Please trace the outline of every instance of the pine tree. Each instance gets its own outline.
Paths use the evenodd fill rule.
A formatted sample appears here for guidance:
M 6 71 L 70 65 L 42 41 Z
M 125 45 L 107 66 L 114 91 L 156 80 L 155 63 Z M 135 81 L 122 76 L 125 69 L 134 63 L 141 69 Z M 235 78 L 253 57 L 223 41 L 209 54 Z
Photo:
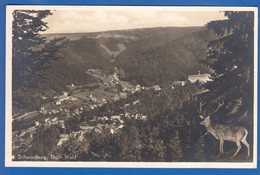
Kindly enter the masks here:
M 45 78 L 42 71 L 49 67 L 52 60 L 56 60 L 59 58 L 58 51 L 64 44 L 62 41 L 65 38 L 57 38 L 49 41 L 43 36 L 39 33 L 46 31 L 48 28 L 47 24 L 43 19 L 52 14 L 49 10 L 13 10 L 12 47 L 12 56 L 13 75 L 12 79 L 13 83 L 13 90 L 30 88 L 31 87 L 37 87 Z
M 219 36 L 218 38 L 210 42 L 208 46 L 209 46 L 208 56 L 205 62 L 208 66 L 214 70 L 214 74 L 212 76 L 213 81 L 206 84 L 206 88 L 210 91 L 203 96 L 213 108 L 217 103 L 217 101 L 224 99 L 225 105 L 220 112 L 226 115 L 220 115 L 217 117 L 226 116 L 226 118 L 221 118 L 233 122 L 243 119 L 247 120 L 248 124 L 252 123 L 252 119 L 253 103 L 253 71 L 254 27 L 254 12 L 241 12 L 227 11 L 225 14 L 229 19 L 217 21 L 213 21 L 207 24 L 207 28 Z

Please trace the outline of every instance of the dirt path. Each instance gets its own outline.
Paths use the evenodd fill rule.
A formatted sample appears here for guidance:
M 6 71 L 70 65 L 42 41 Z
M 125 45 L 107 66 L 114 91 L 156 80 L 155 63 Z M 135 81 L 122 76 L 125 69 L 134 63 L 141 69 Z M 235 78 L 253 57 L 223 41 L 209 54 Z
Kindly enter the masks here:
M 114 56 L 115 57 L 119 55 L 119 54 L 125 50 L 126 50 L 126 46 L 123 44 L 117 44 L 118 50 L 116 51 L 112 51 L 106 46 L 102 44 L 99 45 L 111 56 Z

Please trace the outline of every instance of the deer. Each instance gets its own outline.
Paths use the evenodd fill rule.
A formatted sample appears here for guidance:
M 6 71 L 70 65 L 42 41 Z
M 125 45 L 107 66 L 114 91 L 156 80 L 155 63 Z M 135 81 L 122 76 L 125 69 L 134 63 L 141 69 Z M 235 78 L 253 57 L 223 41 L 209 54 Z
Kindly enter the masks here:
M 217 157 L 220 157 L 223 153 L 223 147 L 224 141 L 228 141 L 235 142 L 237 146 L 237 150 L 236 151 L 231 158 L 232 159 L 237 155 L 241 148 L 241 141 L 247 148 L 247 158 L 249 158 L 250 154 L 250 146 L 246 139 L 248 134 L 248 130 L 244 127 L 243 126 L 227 125 L 218 124 L 214 123 L 211 119 L 211 115 L 215 113 L 224 105 L 224 101 L 223 100 L 220 102 L 218 102 L 218 106 L 216 110 L 214 112 L 206 114 L 206 109 L 203 114 L 202 110 L 202 106 L 206 103 L 199 102 L 199 117 L 204 120 L 200 121 L 200 125 L 204 125 L 207 132 L 208 133 L 212 134 L 218 141 L 219 139 L 219 153 Z

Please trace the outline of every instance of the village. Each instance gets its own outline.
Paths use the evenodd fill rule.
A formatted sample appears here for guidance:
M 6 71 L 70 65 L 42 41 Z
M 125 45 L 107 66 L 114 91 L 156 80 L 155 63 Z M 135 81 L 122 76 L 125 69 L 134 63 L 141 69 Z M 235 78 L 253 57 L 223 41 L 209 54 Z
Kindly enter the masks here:
M 61 146 L 71 138 L 76 138 L 81 142 L 84 138 L 85 133 L 92 132 L 100 133 L 104 132 L 108 132 L 111 134 L 115 134 L 125 127 L 125 120 L 129 119 L 145 121 L 150 117 L 139 113 L 131 113 L 127 111 L 125 113 L 117 114 L 113 114 L 109 116 L 95 116 L 90 120 L 79 123 L 79 131 L 73 131 L 66 128 L 66 121 L 72 118 L 79 118 L 83 115 L 84 111 L 89 111 L 97 109 L 108 103 L 108 101 L 116 101 L 128 97 L 128 95 L 147 90 L 161 91 L 161 88 L 158 84 L 151 87 L 146 87 L 138 85 L 135 86 L 127 81 L 121 81 L 118 77 L 118 72 L 108 76 L 102 75 L 102 71 L 95 69 L 91 69 L 86 72 L 99 80 L 98 82 L 84 87 L 78 87 L 72 84 L 68 86 L 68 91 L 64 91 L 61 95 L 52 97 L 42 96 L 43 100 L 48 100 L 52 99 L 52 102 L 43 104 L 39 111 L 34 111 L 23 115 L 15 119 L 16 122 L 23 122 L 25 123 L 30 120 L 31 124 L 26 128 L 19 131 L 13 131 L 13 149 L 28 149 L 31 145 L 34 135 L 40 127 L 48 128 L 54 125 L 59 127 L 61 131 L 57 146 Z M 177 86 L 184 86 L 189 80 L 192 84 L 197 82 L 204 83 L 211 80 L 209 74 L 202 74 L 198 71 L 198 75 L 189 75 L 187 81 L 174 81 L 169 86 L 173 89 Z M 140 99 L 124 105 L 126 109 L 131 106 L 139 105 Z M 121 86 L 120 90 L 118 90 L 118 86 Z

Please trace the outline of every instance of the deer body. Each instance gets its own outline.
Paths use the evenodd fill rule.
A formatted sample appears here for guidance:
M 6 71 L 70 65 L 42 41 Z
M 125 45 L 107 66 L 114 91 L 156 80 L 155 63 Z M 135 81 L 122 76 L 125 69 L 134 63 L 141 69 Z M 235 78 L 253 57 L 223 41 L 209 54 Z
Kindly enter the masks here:
M 199 111 L 198 111 L 200 115 L 198 116 L 202 119 L 203 119 L 200 124 L 205 126 L 206 130 L 214 136 L 220 142 L 219 147 L 219 157 L 222 153 L 223 155 L 223 147 L 224 141 L 228 141 L 235 142 L 237 146 L 237 149 L 233 156 L 232 155 L 231 159 L 235 157 L 240 150 L 241 148 L 241 142 L 247 147 L 248 153 L 247 157 L 251 156 L 250 155 L 250 146 L 246 140 L 248 134 L 248 130 L 245 127 L 241 126 L 223 125 L 219 124 L 215 124 L 215 123 L 211 121 L 210 116 L 214 113 L 218 111 L 224 104 L 224 103 L 223 99 L 222 102 L 220 102 L 219 101 L 217 109 L 212 113 L 208 113 L 210 114 L 206 115 L 206 109 L 204 112 L 204 116 L 202 113 L 202 107 L 205 103 L 200 102 L 199 105 Z
M 250 147 L 246 139 L 248 132 L 246 128 L 242 126 L 237 126 L 225 125 L 217 124 L 213 123 L 210 119 L 210 116 L 209 116 L 205 118 L 200 124 L 205 126 L 206 130 L 213 135 L 216 139 L 220 141 L 219 153 L 218 157 L 219 156 L 222 154 L 223 154 L 223 147 L 224 141 L 231 141 L 236 143 L 238 148 L 237 149 L 233 156 L 231 158 L 235 157 L 241 148 L 241 142 L 247 147 L 248 153 L 248 158 L 250 155 Z

